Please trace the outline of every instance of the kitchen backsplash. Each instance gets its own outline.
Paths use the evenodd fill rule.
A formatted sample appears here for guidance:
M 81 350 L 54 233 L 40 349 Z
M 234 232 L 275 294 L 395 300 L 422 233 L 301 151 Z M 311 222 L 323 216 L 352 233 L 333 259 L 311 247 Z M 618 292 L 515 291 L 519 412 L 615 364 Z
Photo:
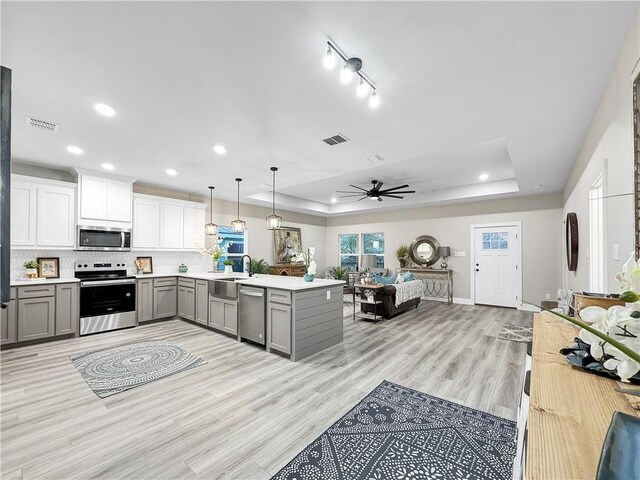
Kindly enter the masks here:
M 189 268 L 189 272 L 201 273 L 212 270 L 212 262 L 209 257 L 205 257 L 196 252 L 145 251 L 125 252 L 87 252 L 63 250 L 39 250 L 17 249 L 11 248 L 11 281 L 25 277 L 23 264 L 28 260 L 40 257 L 60 257 L 60 277 L 74 277 L 74 262 L 97 262 L 102 261 L 119 263 L 124 261 L 127 266 L 127 272 L 132 275 L 137 272 L 133 261 L 139 256 L 152 256 L 153 272 L 171 274 L 178 273 L 178 266 L 183 263 Z

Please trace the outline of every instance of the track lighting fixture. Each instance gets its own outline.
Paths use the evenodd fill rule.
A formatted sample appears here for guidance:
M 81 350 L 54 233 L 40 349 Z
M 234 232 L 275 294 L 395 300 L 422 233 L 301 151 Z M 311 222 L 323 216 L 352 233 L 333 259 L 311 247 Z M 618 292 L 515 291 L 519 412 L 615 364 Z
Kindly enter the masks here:
M 278 167 L 271 167 L 270 169 L 272 172 L 272 215 L 266 216 L 267 228 L 269 230 L 277 230 L 281 228 L 282 222 L 282 217 L 275 214 L 275 199 L 276 185 L 275 178 Z
M 239 212 L 240 200 L 239 202 L 240 194 L 240 183 L 242 180 L 241 178 L 237 178 L 234 180 L 238 183 L 237 190 L 238 191 L 237 198 L 237 218 L 231 222 L 231 226 L 234 233 L 243 233 L 245 229 L 245 222 L 239 218 Z
M 205 234 L 208 236 L 213 236 L 217 235 L 218 231 L 218 225 L 213 223 L 212 217 L 213 205 L 213 198 L 212 196 L 214 187 L 209 185 L 210 193 L 210 222 L 205 225 Z
M 377 94 L 376 88 L 372 81 L 361 71 L 363 63 L 361 59 L 356 57 L 347 57 L 332 41 L 327 41 L 328 49 L 324 58 L 324 67 L 330 70 L 334 68 L 337 62 L 337 57 L 340 57 L 344 62 L 340 71 L 340 79 L 344 84 L 348 84 L 352 82 L 353 78 L 357 76 L 360 80 L 356 88 L 357 97 L 364 97 L 370 92 L 369 104 L 371 108 L 375 108 L 379 106 L 380 102 L 380 98 Z

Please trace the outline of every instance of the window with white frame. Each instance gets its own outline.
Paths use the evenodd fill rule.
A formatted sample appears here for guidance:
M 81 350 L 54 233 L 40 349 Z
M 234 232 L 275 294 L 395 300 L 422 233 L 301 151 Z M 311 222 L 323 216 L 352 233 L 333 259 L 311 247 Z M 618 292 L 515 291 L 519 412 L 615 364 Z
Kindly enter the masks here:
M 592 185 L 589 191 L 589 260 L 590 282 L 590 291 L 597 293 L 602 293 L 605 289 L 604 244 L 604 186 L 603 177 L 601 174 Z
M 356 271 L 359 269 L 360 254 L 372 254 L 376 255 L 378 268 L 384 268 L 384 233 L 380 232 L 372 232 L 374 233 L 351 234 L 339 234 L 339 250 L 340 266 Z

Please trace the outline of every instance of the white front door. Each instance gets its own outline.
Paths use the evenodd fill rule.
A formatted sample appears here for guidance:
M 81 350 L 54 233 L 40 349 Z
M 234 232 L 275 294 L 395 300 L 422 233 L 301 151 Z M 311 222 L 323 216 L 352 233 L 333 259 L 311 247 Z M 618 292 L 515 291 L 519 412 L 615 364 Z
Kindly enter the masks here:
M 518 297 L 518 278 L 520 274 L 517 263 L 519 247 L 518 228 L 514 226 L 504 226 L 500 227 L 474 227 L 474 247 L 473 270 L 475 278 L 475 303 L 507 307 L 517 307 L 520 301 Z

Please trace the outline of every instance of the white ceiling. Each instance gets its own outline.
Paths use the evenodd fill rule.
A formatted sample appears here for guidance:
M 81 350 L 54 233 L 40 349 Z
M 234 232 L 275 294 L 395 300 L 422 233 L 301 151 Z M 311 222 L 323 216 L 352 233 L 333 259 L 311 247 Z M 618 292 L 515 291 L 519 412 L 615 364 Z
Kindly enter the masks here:
M 243 177 L 242 200 L 260 205 L 271 200 L 264 186 L 271 183 L 270 165 L 278 165 L 278 207 L 321 215 L 401 206 L 470 200 L 493 195 L 526 195 L 559 191 L 563 188 L 638 3 L 634 2 L 398 3 L 259 2 L 223 3 L 2 2 L 1 63 L 13 69 L 13 158 L 54 167 L 81 167 L 99 170 L 103 161 L 116 165 L 115 172 L 147 183 L 208 195 L 207 185 L 215 185 L 217 198 L 236 199 L 235 177 Z M 328 37 L 349 55 L 362 57 L 365 71 L 377 85 L 382 104 L 376 111 L 354 95 L 355 83 L 347 87 L 321 65 Z M 407 183 L 418 192 L 402 200 L 330 202 L 336 190 L 349 190 L 349 183 L 367 187 L 373 178 L 392 186 Z M 25 126 L 26 114 L 61 124 L 57 135 L 36 131 Z M 111 105 L 118 112 L 114 118 L 99 117 L 92 108 L 97 101 Z M 340 132 L 351 141 L 331 148 L 320 140 Z M 383 164 L 367 168 L 357 160 L 375 155 L 384 157 Z M 211 152 L 213 144 L 225 144 L 229 152 L 222 157 Z M 76 157 L 65 150 L 66 145 L 79 145 L 85 153 Z M 176 178 L 165 175 L 167 167 L 178 170 Z M 488 182 L 478 182 L 478 174 L 489 173 Z

